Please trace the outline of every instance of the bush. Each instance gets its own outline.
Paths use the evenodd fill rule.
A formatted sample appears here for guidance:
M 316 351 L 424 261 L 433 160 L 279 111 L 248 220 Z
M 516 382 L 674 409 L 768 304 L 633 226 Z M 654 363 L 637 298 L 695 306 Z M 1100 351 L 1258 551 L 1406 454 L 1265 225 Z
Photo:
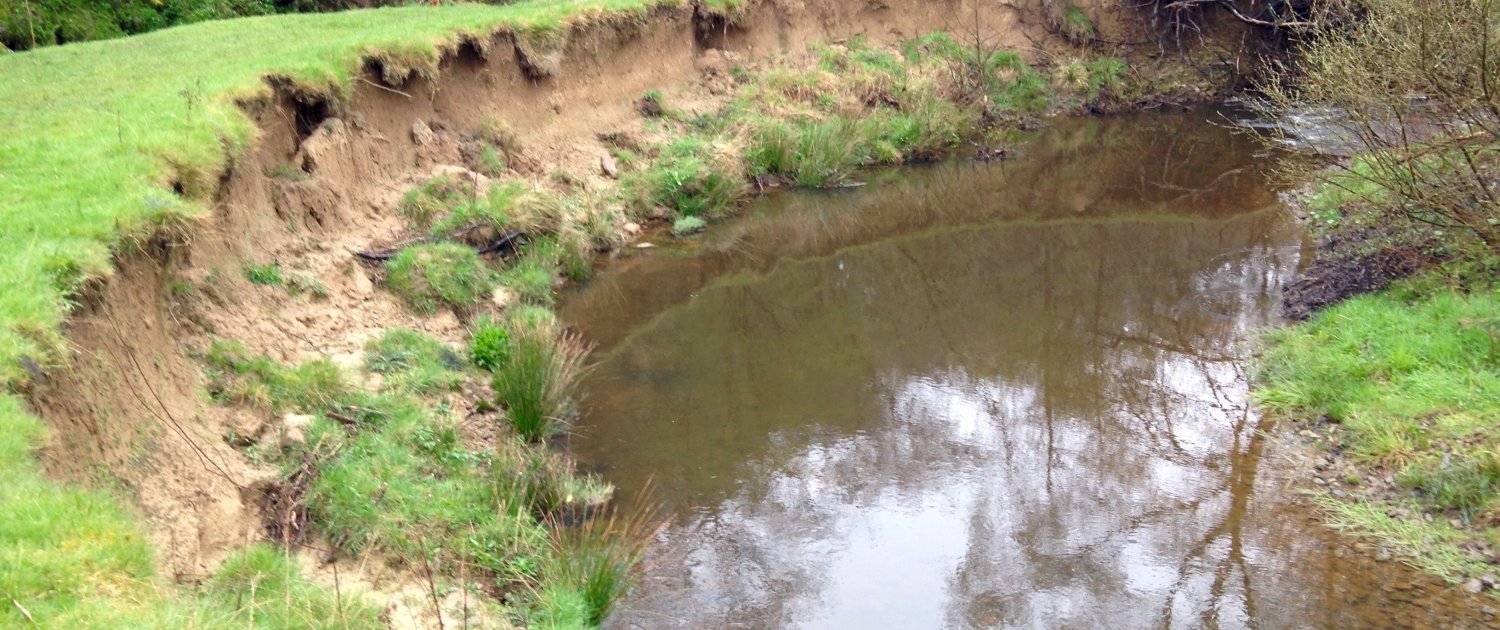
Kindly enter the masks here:
M 387 262 L 386 286 L 419 313 L 431 314 L 444 304 L 460 312 L 468 311 L 492 292 L 496 282 L 495 275 L 473 249 L 453 243 L 439 243 L 413 246 L 404 250 Z

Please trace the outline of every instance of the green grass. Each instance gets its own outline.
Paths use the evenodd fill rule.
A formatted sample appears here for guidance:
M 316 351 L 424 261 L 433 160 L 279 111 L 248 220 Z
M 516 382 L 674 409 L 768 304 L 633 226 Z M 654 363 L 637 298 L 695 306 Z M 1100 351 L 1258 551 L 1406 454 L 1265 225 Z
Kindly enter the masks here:
M 486 317 L 478 320 L 472 328 L 469 351 L 470 361 L 476 368 L 492 372 L 510 359 L 510 338 L 508 329 L 500 323 Z
M 1492 288 L 1463 292 L 1446 287 L 1435 272 L 1376 294 L 1355 298 L 1322 312 L 1306 324 L 1268 334 L 1258 373 L 1256 399 L 1268 409 L 1291 417 L 1335 422 L 1341 450 L 1363 467 L 1390 473 L 1419 509 L 1438 515 L 1431 523 L 1418 517 L 1405 521 L 1370 517 L 1385 508 L 1361 503 L 1339 508 L 1337 522 L 1391 541 L 1423 565 L 1453 580 L 1452 561 L 1459 540 L 1477 534 L 1494 540 L 1500 532 L 1490 524 L 1500 508 L 1500 292 Z M 1461 535 L 1445 531 L 1450 517 L 1473 524 L 1477 531 Z
M 322 407 L 346 393 L 348 388 L 338 368 L 326 359 L 311 360 L 294 366 L 284 366 L 263 355 L 254 354 L 237 342 L 220 340 L 213 343 L 204 357 L 210 382 L 209 392 L 217 401 L 261 407 L 275 411 L 311 411 Z
M 527 440 L 538 441 L 565 430 L 574 402 L 574 393 L 584 370 L 588 350 L 581 340 L 558 330 L 555 321 L 545 309 L 520 308 L 511 313 L 506 323 L 510 345 L 508 360 L 493 371 L 492 384 L 499 403 L 505 407 L 509 421 L 518 434 Z
M 381 624 L 380 611 L 354 597 L 345 595 L 340 602 L 333 592 L 300 576 L 298 563 L 282 550 L 266 544 L 258 544 L 235 553 L 227 558 L 205 585 L 204 594 L 206 598 L 232 611 L 225 624 L 246 628 L 287 629 L 292 628 L 340 628 L 377 627 Z
M 264 286 L 282 286 L 285 282 L 282 271 L 279 265 L 275 263 L 250 265 L 245 268 L 245 276 L 253 284 Z
M 437 339 L 414 330 L 397 328 L 388 330 L 380 337 L 367 344 L 365 366 L 371 372 L 386 375 L 388 387 L 418 395 L 456 390 L 463 381 L 464 359 Z
M 398 208 L 399 213 L 420 229 L 427 229 L 439 218 L 451 212 L 456 208 L 472 203 L 476 196 L 473 183 L 460 180 L 454 177 L 443 175 L 433 177 L 414 187 L 405 194 Z
M 405 249 L 387 262 L 385 283 L 388 289 L 419 313 L 431 314 L 444 304 L 460 312 L 467 311 L 489 296 L 496 283 L 496 275 L 472 248 L 454 243 L 433 243 L 413 246 Z

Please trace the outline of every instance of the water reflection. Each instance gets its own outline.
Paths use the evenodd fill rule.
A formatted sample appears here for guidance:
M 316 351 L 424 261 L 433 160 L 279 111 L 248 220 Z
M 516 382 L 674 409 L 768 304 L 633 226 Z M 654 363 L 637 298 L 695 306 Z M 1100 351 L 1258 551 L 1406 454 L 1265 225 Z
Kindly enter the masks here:
M 1270 321 L 1274 291 L 1300 259 L 1301 240 L 1266 189 L 1243 139 L 1185 117 L 1086 122 L 1050 130 L 1004 168 L 948 166 L 851 196 L 793 196 L 692 250 L 626 260 L 566 305 L 565 316 L 607 347 L 589 390 L 578 455 L 629 493 L 649 479 L 676 519 L 651 557 L 653 569 L 612 625 L 643 628 L 770 627 L 885 628 L 984 627 L 1277 627 L 1387 620 L 1379 605 L 1354 604 L 1372 583 L 1311 527 L 1286 528 L 1285 509 L 1259 474 L 1262 422 L 1246 403 L 1245 339 Z

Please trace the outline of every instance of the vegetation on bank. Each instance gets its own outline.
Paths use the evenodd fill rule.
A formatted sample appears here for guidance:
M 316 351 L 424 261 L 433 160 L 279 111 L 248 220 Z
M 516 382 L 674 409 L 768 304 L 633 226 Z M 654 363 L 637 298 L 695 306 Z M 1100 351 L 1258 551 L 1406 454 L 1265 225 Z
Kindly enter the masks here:
M 478 321 L 469 352 L 448 351 L 410 331 L 395 331 L 371 345 L 366 369 L 386 379 L 380 391 L 362 391 L 327 360 L 286 367 L 226 342 L 208 351 L 216 401 L 312 417 L 299 440 L 250 445 L 256 456 L 282 467 L 307 524 L 350 554 L 376 550 L 449 579 L 478 578 L 484 592 L 514 607 L 510 613 L 544 628 L 597 623 L 623 588 L 625 572 L 638 556 L 639 518 L 597 519 L 580 528 L 550 528 L 549 522 L 577 520 L 607 489 L 546 452 L 543 440 L 566 427 L 585 347 L 560 331 L 545 310 L 559 277 L 586 278 L 595 251 L 613 246 L 620 220 L 666 209 L 687 234 L 753 194 L 752 183 L 839 186 L 863 166 L 932 159 L 959 146 L 975 130 L 1003 130 L 1002 122 L 1048 109 L 1107 108 L 1158 88 L 1111 59 L 1077 60 L 1037 69 L 1011 55 L 933 35 L 897 54 L 856 43 L 823 49 L 815 68 L 736 72 L 737 97 L 727 110 L 701 116 L 682 114 L 656 94 L 657 131 L 682 136 L 672 143 L 616 143 L 623 180 L 618 190 L 548 189 L 514 177 L 515 138 L 499 123 L 474 130 L 479 170 L 498 179 L 488 190 L 441 181 L 412 192 L 401 210 L 433 244 L 406 249 L 387 267 L 384 286 L 419 310 L 477 311 L 502 289 L 522 302 L 497 319 Z M 109 275 L 112 252 L 201 214 L 228 162 L 251 143 L 252 124 L 234 102 L 267 94 L 266 76 L 284 77 L 297 91 L 338 102 L 348 97 L 364 60 L 379 60 L 389 72 L 436 73 L 439 58 L 462 40 L 507 30 L 524 39 L 556 40 L 576 23 L 606 20 L 635 23 L 657 7 L 685 5 L 682 0 L 533 1 L 501 7 L 467 5 L 217 21 L 125 39 L 0 55 L 0 191 L 12 203 L 0 221 L 0 378 L 13 388 L 62 358 L 59 325 L 84 281 Z M 290 561 L 253 548 L 201 588 L 178 591 L 160 585 L 136 519 L 104 492 L 60 487 L 43 479 L 31 454 L 43 430 L 16 395 L 0 398 L 0 511 L 19 516 L 0 525 L 0 621 L 74 627 L 276 627 L 357 622 L 368 612 L 296 578 Z M 488 449 L 464 440 L 444 398 L 475 379 L 488 381 L 505 423 Z M 254 283 L 292 290 L 301 283 L 270 262 L 245 268 Z M 514 232 L 524 235 L 498 265 L 471 248 Z M 710 9 L 740 4 L 724 0 L 699 3 Z
M 1256 396 L 1268 409 L 1312 424 L 1326 436 L 1315 443 L 1328 451 L 1320 476 L 1333 488 L 1323 499 L 1336 526 L 1389 543 L 1413 564 L 1477 591 L 1491 587 L 1478 578 L 1500 569 L 1500 289 L 1500 187 L 1500 97 L 1489 88 L 1499 80 L 1500 4 L 1445 0 L 1417 5 L 1397 0 L 1365 0 L 1359 12 L 1316 22 L 1302 49 L 1297 82 L 1267 87 L 1273 102 L 1284 108 L 1324 105 L 1345 118 L 1329 125 L 1335 142 L 1359 150 L 1359 155 L 1313 176 L 1318 186 L 1308 203 L 1311 229 L 1321 239 L 1320 256 L 1313 269 L 1339 270 L 1319 281 L 1363 287 L 1370 277 L 1385 282 L 1419 268 L 1426 270 L 1371 295 L 1354 298 L 1320 313 L 1305 324 L 1267 336 Z
M 36 370 L 61 362 L 64 344 L 59 330 L 75 292 L 87 279 L 109 275 L 111 253 L 135 239 L 199 214 L 230 157 L 248 146 L 253 126 L 233 101 L 268 92 L 262 76 L 282 75 L 307 92 L 338 98 L 347 94 L 364 59 L 374 57 L 417 71 L 434 72 L 442 51 L 453 49 L 461 38 L 507 29 L 527 37 L 555 37 L 578 20 L 629 19 L 674 1 L 600 0 L 586 3 L 526 2 L 504 7 L 468 5 L 258 18 L 206 23 L 129 38 L 0 55 L 0 193 L 8 205 L 0 217 L 0 357 L 0 380 L 14 391 Z M 216 627 L 275 626 L 244 600 L 218 601 L 209 593 L 180 592 L 158 581 L 151 553 L 136 518 L 106 491 L 64 487 L 43 477 L 32 454 L 45 429 L 17 394 L 0 395 L 0 520 L 0 625 L 71 627 Z M 268 588 L 257 592 L 269 597 L 282 596 Z M 304 618 L 330 619 L 319 612 Z

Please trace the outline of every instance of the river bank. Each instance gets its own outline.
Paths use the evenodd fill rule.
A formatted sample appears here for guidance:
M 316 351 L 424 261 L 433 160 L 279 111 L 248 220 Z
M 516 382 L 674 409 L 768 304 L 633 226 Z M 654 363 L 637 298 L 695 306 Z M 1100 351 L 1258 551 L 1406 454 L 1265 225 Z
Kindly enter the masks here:
M 605 3 L 573 7 L 539 2 L 500 8 L 409 9 L 217 22 L 116 41 L 5 55 L 7 129 L 3 188 L 20 206 L 7 216 L 3 325 L 4 376 L 25 399 L 6 397 L 5 511 L 28 516 L 0 530 L 14 560 L 0 570 L 12 620 L 80 627 L 337 623 L 590 625 L 606 613 L 632 553 L 615 520 L 594 531 L 559 526 L 593 512 L 609 488 L 548 450 L 547 437 L 568 422 L 580 345 L 544 312 L 562 278 L 584 278 L 600 251 L 617 250 L 644 222 L 668 221 L 684 235 L 726 212 L 764 186 L 846 184 L 860 167 L 947 155 L 977 136 L 991 149 L 1029 115 L 1209 98 L 1230 78 L 1215 52 L 1207 76 L 1140 48 L 1101 53 L 1140 25 L 1086 6 L 1070 40 L 1048 16 L 975 12 L 977 48 L 965 47 L 962 35 L 922 37 L 953 26 L 953 8 L 914 3 L 855 9 L 821 2 L 790 10 L 769 4 Z M 265 41 L 251 56 L 233 54 L 246 41 Z

